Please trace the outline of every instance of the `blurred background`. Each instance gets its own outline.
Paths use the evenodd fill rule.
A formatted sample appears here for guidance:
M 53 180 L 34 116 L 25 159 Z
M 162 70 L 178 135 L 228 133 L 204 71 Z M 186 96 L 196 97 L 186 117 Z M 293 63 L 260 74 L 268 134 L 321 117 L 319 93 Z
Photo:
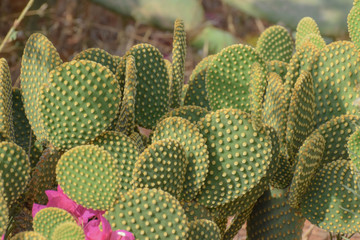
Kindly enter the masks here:
M 92 47 L 102 48 L 112 54 L 122 56 L 132 45 L 142 42 L 146 42 L 154 45 L 163 53 L 165 57 L 171 59 L 172 39 L 172 30 L 174 19 L 183 18 L 187 32 L 188 49 L 186 63 L 186 76 L 189 76 L 196 63 L 203 57 L 220 51 L 223 47 L 236 43 L 245 43 L 255 46 L 259 34 L 270 25 L 277 24 L 284 26 L 293 33 L 299 20 L 305 16 L 312 16 L 319 25 L 322 35 L 329 41 L 348 38 L 346 19 L 348 13 L 352 5 L 352 0 L 186 0 L 41 0 L 35 0 L 32 6 L 11 36 L 9 41 L 0 52 L 0 57 L 5 57 L 10 65 L 13 82 L 18 82 L 21 55 L 27 39 L 33 32 L 40 32 L 46 35 L 55 45 L 64 61 L 71 60 L 74 55 L 84 49 Z M 27 0 L 0 0 L 0 44 L 28 1 Z
M 171 59 L 173 27 L 173 23 L 176 18 L 180 18 L 184 20 L 187 33 L 186 81 L 195 65 L 205 56 L 216 53 L 226 46 L 236 43 L 242 43 L 256 46 L 256 42 L 260 34 L 270 25 L 278 24 L 285 27 L 294 35 L 297 23 L 302 17 L 309 16 L 315 19 L 326 42 L 343 39 L 348 40 L 347 25 L 347 16 L 352 6 L 352 0 L 182 0 L 34 0 L 32 7 L 26 12 L 25 16 L 11 35 L 9 40 L 0 51 L 0 57 L 5 57 L 9 64 L 14 85 L 19 86 L 19 78 L 22 52 L 29 36 L 35 32 L 40 32 L 47 36 L 57 49 L 64 61 L 69 61 L 77 53 L 85 49 L 94 47 L 101 48 L 114 55 L 122 56 L 132 46 L 138 43 L 149 43 L 159 48 L 165 58 Z M 2 43 L 6 35 L 27 4 L 29 0 L 0 0 L 0 43 Z M 328 234 L 307 223 L 304 229 L 303 239 L 329 239 Z M 244 228 L 235 239 L 246 239 L 246 234 Z

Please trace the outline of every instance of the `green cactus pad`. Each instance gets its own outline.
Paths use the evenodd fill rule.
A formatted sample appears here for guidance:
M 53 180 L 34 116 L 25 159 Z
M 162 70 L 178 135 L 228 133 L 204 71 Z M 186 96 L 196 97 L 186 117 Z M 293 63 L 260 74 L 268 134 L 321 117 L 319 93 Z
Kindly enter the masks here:
M 256 51 L 250 46 L 240 44 L 236 44 L 223 49 L 221 52 L 214 56 L 212 61 L 209 65 L 206 74 L 206 88 L 210 105 L 213 111 L 224 108 L 236 108 L 248 112 L 250 111 L 249 90 L 251 67 L 254 62 L 258 62 L 260 65 L 262 70 L 265 71 L 266 67 L 264 61 Z
M 107 68 L 95 62 L 86 60 L 66 62 L 50 73 L 48 83 L 43 85 L 40 91 L 39 107 L 42 114 L 44 127 L 49 135 L 49 141 L 55 146 L 61 149 L 68 149 L 78 145 L 85 144 L 92 140 L 108 127 L 116 116 L 119 108 L 120 100 L 120 89 L 113 73 Z
M 300 148 L 296 158 L 297 160 L 294 175 L 290 187 L 288 199 L 288 204 L 293 208 L 299 208 L 300 203 L 302 198 L 306 195 L 306 192 L 315 174 L 320 166 L 326 142 L 320 133 L 317 130 L 315 133 L 308 137 Z
M 9 220 L 9 211 L 6 199 L 5 198 L 5 192 L 4 183 L 2 179 L 0 179 L 0 235 L 4 235 L 7 228 Z M 1 178 L 4 173 L 2 172 L 0 172 L 0 176 Z
M 185 178 L 186 170 L 188 163 L 184 149 L 180 143 L 171 139 L 162 139 L 164 140 L 155 141 L 142 152 L 137 160 L 132 174 L 133 178 L 132 182 L 133 188 L 160 188 L 177 198 L 179 198 L 182 191 Z
M 352 41 L 358 50 L 360 49 L 360 37 L 359 33 L 360 27 L 359 23 L 360 17 L 360 5 L 356 5 L 355 1 L 354 0 L 354 5 L 350 11 L 348 15 L 347 21 L 348 27 L 349 35 Z
M 326 46 L 326 42 L 325 41 L 320 35 L 316 34 L 308 34 L 303 41 L 303 43 L 301 44 L 308 43 L 313 44 L 314 46 L 320 50 Z
M 276 172 L 273 174 L 270 180 L 270 185 L 275 188 L 279 188 L 281 189 L 285 188 L 290 185 L 292 178 L 293 178 L 294 170 L 293 160 L 289 159 L 290 158 L 282 154 L 280 154 L 278 159 L 277 168 Z
M 189 85 L 190 84 L 184 84 L 182 90 L 180 97 L 180 106 L 184 106 L 184 103 L 187 92 Z
M 252 123 L 250 115 L 240 110 L 234 109 L 221 109 L 206 115 L 204 119 L 200 122 L 200 129 L 207 141 L 206 143 L 208 147 L 210 164 L 209 168 L 209 172 L 203 187 L 197 198 L 200 203 L 207 207 L 215 207 L 232 201 L 236 199 L 240 202 L 247 206 L 258 198 L 262 193 L 253 190 L 272 174 L 270 170 L 270 166 L 272 158 L 272 151 L 271 140 L 263 128 L 258 131 L 254 131 L 252 127 Z
M 61 152 L 48 148 L 44 150 L 44 151 L 35 167 L 32 171 L 32 176 L 29 183 L 25 193 L 25 198 L 24 202 L 29 205 L 32 206 L 33 203 L 41 204 L 45 205 L 48 201 L 48 197 L 45 193 L 46 190 L 56 189 L 57 185 L 56 176 L 56 167 L 59 160 L 63 152 Z
M 66 210 L 54 207 L 46 207 L 48 208 L 41 209 L 35 216 L 33 221 L 33 225 L 34 231 L 40 233 L 45 237 L 50 240 L 54 231 L 59 224 L 66 222 L 72 222 L 76 224 L 76 221 L 74 217 L 68 212 Z
M 126 59 L 126 71 L 125 84 L 124 88 L 122 104 L 121 105 L 119 117 L 117 121 L 116 130 L 124 133 L 129 136 L 134 130 L 135 124 L 135 108 L 136 88 L 137 82 L 136 77 L 136 73 L 135 60 L 133 56 L 129 55 Z
M 165 119 L 169 117 L 181 117 L 190 121 L 191 123 L 196 124 L 201 118 L 205 116 L 208 112 L 207 110 L 201 107 L 197 106 L 185 106 L 178 108 L 174 109 L 163 116 L 159 121 L 160 122 Z
M 144 128 L 153 129 L 158 119 L 168 111 L 169 105 L 169 75 L 162 55 L 157 48 L 149 44 L 139 44 L 134 46 L 126 53 L 125 57 L 130 55 L 134 56 L 137 70 L 136 78 L 138 82 L 136 89 L 136 94 L 135 103 L 136 101 L 135 112 L 136 120 L 139 125 Z M 125 76 L 125 61 L 121 61 L 117 69 L 122 72 L 121 74 Z
M 209 160 L 209 155 L 205 141 L 197 126 L 185 119 L 180 117 L 169 117 L 160 122 L 157 126 L 153 134 L 153 141 L 169 138 L 178 141 L 182 145 L 185 150 L 186 156 L 188 160 L 188 164 L 185 178 L 184 187 L 181 198 L 183 200 L 193 200 L 204 183 L 208 172 Z
M 353 234 L 360 231 L 360 209 L 359 205 L 360 201 L 358 193 L 359 189 L 358 184 L 359 178 L 358 174 L 354 174 L 354 169 L 352 163 L 347 160 L 338 160 L 326 164 L 318 171 L 314 177 L 306 195 L 301 203 L 300 208 L 304 217 L 314 224 L 329 232 L 346 234 Z
M 114 74 L 116 74 L 116 70 L 119 62 L 118 60 L 114 58 L 114 56 L 102 49 L 98 48 L 89 48 L 75 55 L 73 59 L 71 60 L 88 60 L 96 62 L 106 67 Z
M 116 204 L 107 211 L 104 216 L 109 222 L 111 225 L 112 229 L 123 229 L 133 233 L 136 239 L 150 240 L 157 239 L 172 239 L 176 240 L 185 239 L 188 229 L 186 216 L 179 202 L 170 194 L 160 189 L 151 189 L 146 188 L 142 189 L 131 190 L 119 199 Z
M 265 123 L 270 126 L 273 127 L 278 134 L 280 146 L 280 150 L 285 156 L 287 152 L 286 147 L 286 135 L 287 114 L 285 92 L 284 87 L 282 83 L 281 77 L 277 74 L 273 72 L 270 72 L 267 80 L 268 82 L 264 98 L 263 112 L 263 116 L 262 118 Z
M 289 104 L 292 89 L 293 89 L 296 82 L 302 70 L 310 72 L 313 67 L 314 63 L 318 60 L 320 52 L 313 44 L 306 43 L 299 47 L 293 55 L 289 63 L 287 71 L 285 78 L 284 87 L 288 98 L 286 103 Z M 315 83 L 316 78 L 312 75 Z
M 199 62 L 194 69 L 191 74 L 190 77 L 188 84 L 188 89 L 186 95 L 184 99 L 184 105 L 190 105 L 199 106 L 207 109 L 210 110 L 210 107 L 207 95 L 207 93 L 205 85 L 205 77 L 207 69 L 207 68 L 209 64 L 213 58 L 213 55 L 209 55 L 211 56 L 206 57 Z
M 262 71 L 261 67 L 259 63 L 254 63 L 252 67 L 250 77 L 251 77 L 249 90 L 250 94 L 250 108 L 252 121 L 252 125 L 254 129 L 255 130 L 259 130 L 262 126 L 263 99 L 264 99 L 265 92 L 267 85 L 267 72 Z
M 4 140 L 9 140 L 14 141 L 14 132 L 12 112 L 12 83 L 11 79 L 10 70 L 7 62 L 4 58 L 0 58 L 0 126 L 1 136 L 8 136 Z
M 41 141 L 47 140 L 47 134 L 43 128 L 38 102 L 40 93 L 40 87 L 44 83 L 48 83 L 49 73 L 63 62 L 52 43 L 43 35 L 39 33 L 36 33 L 31 35 L 26 44 L 22 58 L 20 80 L 21 78 L 21 86 L 24 102 L 25 111 L 36 137 Z
M 273 188 L 266 191 L 257 202 L 247 222 L 247 235 L 249 240 L 266 239 L 301 239 L 303 226 L 305 219 L 298 216 L 290 206 L 286 203 L 287 199 L 287 189 L 275 189 Z
M 206 239 L 217 240 L 221 240 L 221 233 L 219 227 L 213 221 L 205 219 L 200 219 L 198 220 L 190 221 L 188 224 L 189 228 L 187 240 L 201 240 Z
M 31 168 L 35 167 L 35 166 L 38 161 L 42 151 L 42 147 L 39 141 L 36 141 L 36 137 L 32 130 L 31 131 L 31 126 L 26 116 L 25 111 L 23 104 L 21 90 L 17 88 L 13 88 L 12 95 L 13 96 L 12 100 L 12 108 L 14 125 L 15 139 L 15 143 L 22 147 L 29 156 L 30 158 Z M 30 146 L 30 151 L 28 150 Z
M 345 41 L 340 41 L 334 42 L 322 49 L 318 60 L 314 64 L 312 73 L 314 80 L 315 99 L 316 105 L 315 117 L 317 126 L 329 120 L 334 116 L 338 116 L 344 114 L 355 114 L 357 109 L 352 103 L 356 99 L 360 97 L 360 93 L 356 91 L 356 86 L 359 84 L 360 72 L 358 68 L 360 61 L 360 56 L 353 43 Z
M 296 48 L 297 50 L 301 46 L 305 39 L 309 34 L 315 34 L 320 36 L 320 32 L 317 24 L 313 18 L 309 17 L 303 17 L 299 22 L 297 26 L 296 33 Z
M 272 61 L 267 62 L 268 70 L 268 72 L 273 72 L 278 74 L 281 78 L 283 83 L 284 80 L 287 72 L 288 64 L 288 63 L 276 60 L 272 60 Z
M 95 145 L 84 145 L 73 148 L 62 155 L 56 167 L 56 177 L 59 184 L 67 196 L 82 206 L 96 210 L 106 210 L 110 208 L 118 197 L 120 192 L 120 184 L 119 161 L 113 157 L 110 153 Z
M 121 93 L 125 92 L 124 91 L 125 82 L 126 74 L 126 56 L 122 56 L 117 59 L 117 66 L 115 75 L 117 80 L 119 84 Z
M 183 21 L 180 19 L 176 19 L 174 26 L 173 48 L 172 53 L 172 83 L 170 89 L 170 108 L 175 108 L 180 107 L 180 97 L 182 89 L 184 82 L 185 62 L 186 52 L 186 34 Z
M 318 130 L 324 138 L 326 142 L 325 148 L 322 160 L 322 164 L 328 163 L 340 159 L 348 159 L 349 157 L 347 150 L 347 143 L 348 139 L 352 133 L 356 131 L 356 125 L 359 123 L 360 117 L 355 115 L 342 115 L 331 120 L 319 126 Z
M 118 132 L 111 131 L 107 131 L 102 134 L 95 139 L 92 144 L 102 147 L 112 155 L 118 162 L 118 167 L 120 171 L 120 178 L 121 192 L 126 192 L 132 188 L 131 181 L 133 176 L 132 173 L 139 155 L 139 152 L 135 143 L 131 138 L 122 133 Z
M 315 105 L 314 86 L 312 77 L 310 73 L 306 71 L 302 71 L 299 77 L 296 82 L 290 99 L 290 103 L 288 112 L 288 116 L 286 134 L 287 149 L 290 156 L 290 158 L 294 158 L 299 149 L 303 142 L 314 129 L 315 123 L 314 117 Z
M 46 240 L 48 239 L 41 234 L 41 233 L 33 231 L 23 231 L 25 232 L 21 232 L 12 237 L 10 240 Z
M 285 62 L 289 62 L 294 48 L 294 44 L 290 34 L 284 27 L 280 26 L 271 26 L 264 31 L 260 36 L 257 42 L 256 50 L 258 51 L 265 61 L 277 60 Z
M 84 231 L 81 226 L 73 222 L 65 222 L 58 224 L 55 228 L 50 239 L 53 240 L 85 240 L 85 236 Z
M 191 221 L 203 219 L 213 220 L 213 217 L 211 213 L 208 209 L 197 202 L 195 201 L 180 201 L 180 203 L 186 214 L 188 221 Z
M 360 170 L 360 145 L 360 130 L 358 129 L 353 133 L 352 133 L 348 140 L 348 144 L 347 145 L 348 149 L 348 153 L 353 163 L 356 168 L 356 170 Z
M 0 142 L 0 170 L 3 174 L 2 173 L 1 177 L 4 182 L 4 197 L 7 202 L 9 207 L 14 203 L 19 196 L 23 193 L 28 182 L 30 178 L 30 162 L 28 157 L 25 151 L 15 143 L 3 141 L 4 142 Z

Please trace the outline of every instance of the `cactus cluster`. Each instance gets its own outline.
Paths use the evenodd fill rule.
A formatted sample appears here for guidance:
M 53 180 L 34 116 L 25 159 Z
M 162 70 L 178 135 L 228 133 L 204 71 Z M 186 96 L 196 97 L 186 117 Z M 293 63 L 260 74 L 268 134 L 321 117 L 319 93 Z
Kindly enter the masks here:
M 40 209 L 29 223 L 29 212 L 34 204 L 47 204 L 45 190 L 54 189 L 59 185 L 68 198 L 92 213 L 90 221 L 97 221 L 100 232 L 109 226 L 103 223 L 104 217 L 112 229 L 132 232 L 136 239 L 210 239 L 231 240 L 247 220 L 248 239 L 300 239 L 305 219 L 332 233 L 350 235 L 360 231 L 359 167 L 360 163 L 360 118 L 353 103 L 360 95 L 357 91 L 360 75 L 359 4 L 355 4 L 347 20 L 352 41 L 339 41 L 326 44 L 314 20 L 307 17 L 298 23 L 295 42 L 284 27 L 274 26 L 267 29 L 260 37 L 256 47 L 240 44 L 229 46 L 217 54 L 203 59 L 194 69 L 187 84 L 184 84 L 184 66 L 186 50 L 186 38 L 182 21 L 178 19 L 175 24 L 172 61 L 165 60 L 157 48 L 149 44 L 139 44 L 130 48 L 123 57 L 113 55 L 101 49 L 92 48 L 79 53 L 70 62 L 63 62 L 55 48 L 46 37 L 38 33 L 31 35 L 25 47 L 21 68 L 21 89 L 12 89 L 8 65 L 4 59 L 0 59 L 0 233 L 12 239 L 88 239 L 80 219 L 62 208 L 50 207 Z M 144 135 L 140 128 L 151 129 L 150 135 Z

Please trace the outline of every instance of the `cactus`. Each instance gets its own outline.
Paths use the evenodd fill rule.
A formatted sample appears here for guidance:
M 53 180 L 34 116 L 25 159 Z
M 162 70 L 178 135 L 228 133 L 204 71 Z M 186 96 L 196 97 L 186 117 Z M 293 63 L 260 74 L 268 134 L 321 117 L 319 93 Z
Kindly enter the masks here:
M 119 181 L 121 192 L 126 192 L 132 188 L 131 182 L 133 177 L 132 173 L 134 169 L 137 160 L 139 156 L 139 152 L 136 146 L 134 141 L 129 137 L 120 132 L 110 131 L 106 131 L 92 141 L 92 144 L 101 147 L 106 151 L 110 153 L 114 159 L 118 161 L 118 166 L 120 178 Z
M 182 239 L 186 237 L 188 230 L 186 215 L 179 202 L 170 194 L 160 189 L 137 188 L 139 189 L 131 190 L 120 198 L 104 215 L 107 218 L 113 229 L 124 229 L 133 232 L 136 239 L 142 239 L 146 240 L 166 238 L 178 239 Z
M 217 110 L 223 108 L 237 108 L 247 112 L 250 111 L 250 103 L 248 99 L 249 93 L 249 84 L 252 64 L 258 62 L 263 72 L 266 69 L 264 60 L 261 57 L 252 47 L 240 44 L 236 44 L 223 49 L 221 52 L 214 56 L 208 67 L 206 74 L 206 88 L 210 106 L 212 110 Z
M 107 68 L 97 63 L 87 60 L 72 61 L 62 64 L 49 74 L 48 83 L 43 84 L 40 90 L 39 108 L 41 113 L 43 125 L 48 134 L 49 140 L 52 144 L 60 149 L 68 149 L 91 141 L 110 125 L 117 114 L 120 102 L 119 97 L 120 89 L 113 73 Z
M 172 65 L 172 81 L 170 87 L 170 108 L 176 108 L 180 106 L 180 102 L 181 98 L 180 97 L 181 93 L 184 83 L 185 59 L 186 55 L 186 34 L 184 28 L 184 22 L 180 19 L 176 19 L 174 26 L 174 33 L 172 57 L 173 58 Z
M 54 191 L 44 191 L 59 187 L 81 213 L 79 217 L 59 208 L 46 207 L 36 213 L 40 206 L 34 205 L 34 232 L 26 232 L 18 236 L 25 239 L 39 234 L 48 239 L 86 238 L 89 223 L 105 237 L 118 230 L 131 231 L 137 239 L 208 239 L 231 240 L 246 221 L 248 239 L 299 239 L 305 218 L 323 229 L 339 235 L 350 234 L 359 231 L 359 120 L 354 100 L 359 98 L 359 59 L 356 34 L 359 4 L 355 0 L 353 9 L 349 15 L 349 30 L 352 41 L 338 41 L 326 44 L 312 18 L 304 18 L 298 25 L 293 53 L 293 41 L 284 27 L 271 27 L 262 34 L 256 48 L 240 44 L 233 45 L 224 49 L 216 55 L 203 59 L 192 72 L 188 85 L 184 85 L 185 33 L 180 19 L 175 25 L 172 62 L 165 60 L 157 48 L 149 44 L 139 44 L 130 48 L 124 56 L 114 56 L 101 49 L 86 49 L 70 61 L 63 63 L 54 47 L 46 37 L 40 34 L 31 35 L 26 45 L 21 66 L 21 90 L 11 90 L 7 62 L 0 59 L 0 99 L 0 135 L 2 139 L 0 146 L 0 231 L 7 237 L 17 236 L 17 232 L 31 230 L 31 210 L 34 203 L 52 205 L 54 200 L 46 197 Z
M 59 224 L 55 227 L 55 228 L 51 235 L 51 238 L 49 239 L 56 240 L 83 240 L 85 239 L 85 235 L 83 230 L 80 226 L 73 222 L 63 222 Z
M 202 219 L 198 220 L 190 221 L 188 225 L 189 225 L 189 233 L 187 238 L 188 240 L 207 239 L 221 239 L 221 234 L 220 230 L 216 224 L 216 223 L 206 219 Z
M 284 27 L 278 26 L 273 26 L 266 29 L 260 36 L 257 42 L 256 50 L 258 51 L 265 61 L 277 60 L 279 61 L 288 62 L 290 61 L 294 46 L 293 41 L 288 31 Z
M 48 239 L 51 239 L 51 237 L 58 225 L 65 222 L 71 222 L 76 224 L 76 222 L 72 215 L 66 211 L 62 209 L 53 207 L 49 207 L 41 210 L 35 215 L 34 220 L 34 231 L 40 233 L 45 237 Z
M 186 200 L 193 200 L 198 193 L 203 184 L 208 173 L 209 159 L 209 153 L 204 139 L 197 126 L 191 123 L 187 120 L 179 117 L 169 117 L 160 122 L 154 132 L 153 137 L 153 141 L 168 138 L 178 141 L 184 148 L 188 162 L 185 178 L 184 187 L 182 194 L 181 199 Z
M 56 177 L 58 182 L 64 190 L 64 193 L 76 202 L 88 208 L 96 210 L 105 210 L 112 206 L 120 194 L 119 189 L 120 176 L 119 171 L 119 165 L 118 160 L 113 157 L 108 151 L 104 150 L 97 146 L 91 145 L 83 145 L 71 149 L 62 155 L 56 167 Z
M 162 139 L 164 140 L 155 141 L 144 150 L 139 157 L 135 165 L 132 176 L 133 178 L 132 182 L 133 188 L 161 188 L 177 198 L 179 198 L 182 191 L 185 178 L 186 169 L 188 164 L 188 160 L 186 157 L 184 149 L 180 143 L 171 139 Z

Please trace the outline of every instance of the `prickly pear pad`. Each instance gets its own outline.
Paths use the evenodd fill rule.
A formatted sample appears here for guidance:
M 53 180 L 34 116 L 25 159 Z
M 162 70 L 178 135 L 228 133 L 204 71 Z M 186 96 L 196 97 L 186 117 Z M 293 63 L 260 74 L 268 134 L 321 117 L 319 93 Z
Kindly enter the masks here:
M 169 117 L 160 122 L 155 129 L 153 136 L 153 141 L 168 138 L 178 141 L 184 148 L 186 153 L 186 156 L 189 162 L 187 167 L 182 198 L 182 200 L 193 200 L 204 183 L 206 177 L 208 172 L 209 158 L 206 144 L 204 139 L 197 126 L 184 118 L 178 117 Z
M 53 240 L 84 240 L 85 238 L 84 230 L 83 230 L 81 226 L 80 227 L 77 223 L 71 222 L 65 222 L 58 224 L 55 228 L 50 239 Z
M 178 199 L 183 189 L 183 184 L 185 180 L 186 169 L 188 164 L 185 151 L 181 144 L 177 141 L 170 139 L 162 139 L 164 140 L 155 141 L 142 152 L 136 162 L 132 176 L 133 176 L 132 182 L 133 188 L 159 188 L 170 193 L 172 195 Z
M 223 108 L 236 108 L 248 112 L 250 111 L 249 90 L 250 77 L 251 67 L 254 62 L 259 62 L 259 63 L 264 72 L 266 68 L 264 61 L 255 50 L 255 49 L 249 46 L 240 44 L 236 44 L 223 49 L 221 52 L 214 56 L 208 67 L 206 74 L 206 87 L 208 99 L 212 110 L 217 110 Z
M 9 206 L 11 206 L 24 191 L 30 177 L 30 162 L 28 157 L 23 149 L 13 142 L 8 142 L 4 141 L 0 143 L 0 172 L 2 172 L 1 177 L 4 182 L 4 196 Z
M 355 114 L 357 109 L 353 104 L 354 100 L 360 97 L 360 93 L 355 89 L 359 83 L 360 75 L 359 67 L 360 61 L 360 57 L 359 53 L 355 48 L 353 42 L 343 41 L 338 41 L 330 44 L 321 50 L 318 60 L 314 62 L 314 66 L 312 68 L 312 75 L 314 79 L 315 101 L 316 105 L 315 116 L 317 126 L 329 120 L 333 117 L 342 115 L 343 114 Z
M 170 194 L 160 189 L 152 189 L 145 188 L 139 189 L 131 190 L 117 201 L 114 206 L 107 211 L 104 216 L 109 222 L 113 230 L 114 229 L 122 229 L 134 233 L 136 239 L 148 240 L 159 239 L 170 239 L 179 240 L 186 239 L 188 228 L 188 222 L 184 211 L 179 202 Z
M 132 188 L 131 182 L 132 178 L 132 174 L 134 167 L 139 155 L 139 153 L 134 141 L 129 137 L 122 133 L 113 131 L 106 131 L 97 137 L 92 143 L 93 144 L 98 146 L 109 152 L 119 163 L 118 168 L 119 168 L 121 192 L 126 192 Z
M 57 226 L 61 223 L 66 222 L 72 222 L 76 224 L 76 221 L 74 217 L 68 212 L 66 210 L 54 207 L 50 207 L 42 209 L 35 215 L 34 219 L 33 224 L 34 231 L 41 233 L 45 238 L 51 239 L 52 234 Z
M 51 42 L 43 35 L 39 33 L 35 33 L 30 36 L 25 46 L 24 53 L 22 59 L 20 80 L 21 78 L 21 87 L 23 95 L 25 112 L 36 136 L 38 140 L 43 141 L 47 139 L 46 133 L 41 122 L 41 116 L 38 103 L 41 84 L 48 82 L 49 74 L 50 72 L 62 63 L 62 61 L 57 51 Z
M 316 172 L 320 166 L 322 158 L 326 143 L 325 140 L 319 132 L 315 131 L 305 140 L 303 145 L 301 146 L 297 155 L 297 160 L 294 175 L 290 187 L 288 199 L 288 204 L 293 208 L 298 208 L 302 197 L 306 195 L 307 190 Z
M 271 139 L 265 132 L 264 128 L 258 131 L 253 130 L 250 114 L 244 112 L 236 109 L 223 109 L 207 114 L 200 124 L 200 129 L 206 139 L 206 143 L 208 147 L 210 163 L 209 172 L 204 185 L 197 197 L 199 202 L 205 206 L 210 207 L 215 207 L 229 202 L 243 197 L 250 203 L 256 200 L 262 194 L 256 191 L 252 195 L 250 191 L 258 186 L 264 179 L 268 179 L 272 171 L 269 171 L 272 158 L 272 153 Z
M 304 217 L 321 228 L 334 233 L 353 234 L 360 231 L 360 212 L 359 185 L 359 176 L 354 171 L 351 161 L 345 160 L 338 160 L 326 164 L 317 172 L 300 206 L 301 211 Z
M 296 33 L 296 49 L 300 48 L 307 36 L 311 34 L 317 35 L 321 37 L 320 32 L 320 31 L 317 24 L 313 18 L 309 17 L 303 17 L 299 22 L 297 26 Z
M 49 141 L 55 146 L 61 149 L 69 149 L 75 146 L 87 143 L 92 140 L 107 128 L 115 118 L 118 112 L 120 103 L 120 89 L 113 73 L 107 68 L 95 62 L 86 60 L 66 62 L 50 73 L 49 82 L 42 85 L 40 92 L 39 106 L 42 116 L 43 123 L 49 137 Z
M 162 117 L 159 121 L 159 122 L 169 117 L 181 117 L 190 121 L 191 123 L 196 124 L 197 122 L 198 121 L 208 113 L 208 111 L 204 108 L 197 106 L 183 106 L 178 108 L 177 108 L 170 111 Z
M 187 238 L 187 240 L 212 239 L 215 240 L 220 240 L 221 238 L 221 232 L 218 226 L 213 221 L 205 219 L 200 219 L 198 220 L 190 221 L 188 225 L 189 227 L 189 234 Z
M 134 46 L 126 53 L 126 57 L 130 55 L 134 56 L 137 70 L 136 78 L 138 82 L 137 87 L 136 85 L 135 112 L 136 120 L 139 125 L 145 128 L 152 129 L 154 128 L 158 119 L 168 111 L 169 105 L 169 75 L 162 55 L 158 49 L 149 44 L 139 44 Z M 118 70 L 125 72 L 125 60 L 119 64 Z
M 1 135 L 6 135 L 8 140 L 14 141 L 14 132 L 12 116 L 12 83 L 11 79 L 10 70 L 7 62 L 4 58 L 0 58 L 0 127 Z
M 119 165 L 118 160 L 112 157 L 110 153 L 97 146 L 91 145 L 83 145 L 71 149 L 62 155 L 57 165 L 56 170 L 57 180 L 66 195 L 77 203 L 87 208 L 90 208 L 96 210 L 106 210 L 110 208 L 118 197 L 120 192 L 120 183 Z
M 257 42 L 256 50 L 258 51 L 265 61 L 277 60 L 285 62 L 289 62 L 294 48 L 294 44 L 290 34 L 284 27 L 276 25 L 277 26 L 272 26 L 266 29 L 260 36 Z
M 115 74 L 117 69 L 118 61 L 109 53 L 102 49 L 98 48 L 89 48 L 77 54 L 72 60 L 88 60 L 96 62 L 108 68 Z
M 5 193 L 4 182 L 1 178 L 0 181 L 0 235 L 5 234 L 6 229 L 9 221 L 9 211 L 6 199 L 5 198 Z M 4 172 L 0 172 L 0 178 L 3 173 Z
M 357 170 L 360 170 L 360 160 L 359 162 L 360 154 L 360 130 L 358 129 L 349 137 L 348 144 L 348 152 L 350 157 L 353 162 L 353 163 Z

